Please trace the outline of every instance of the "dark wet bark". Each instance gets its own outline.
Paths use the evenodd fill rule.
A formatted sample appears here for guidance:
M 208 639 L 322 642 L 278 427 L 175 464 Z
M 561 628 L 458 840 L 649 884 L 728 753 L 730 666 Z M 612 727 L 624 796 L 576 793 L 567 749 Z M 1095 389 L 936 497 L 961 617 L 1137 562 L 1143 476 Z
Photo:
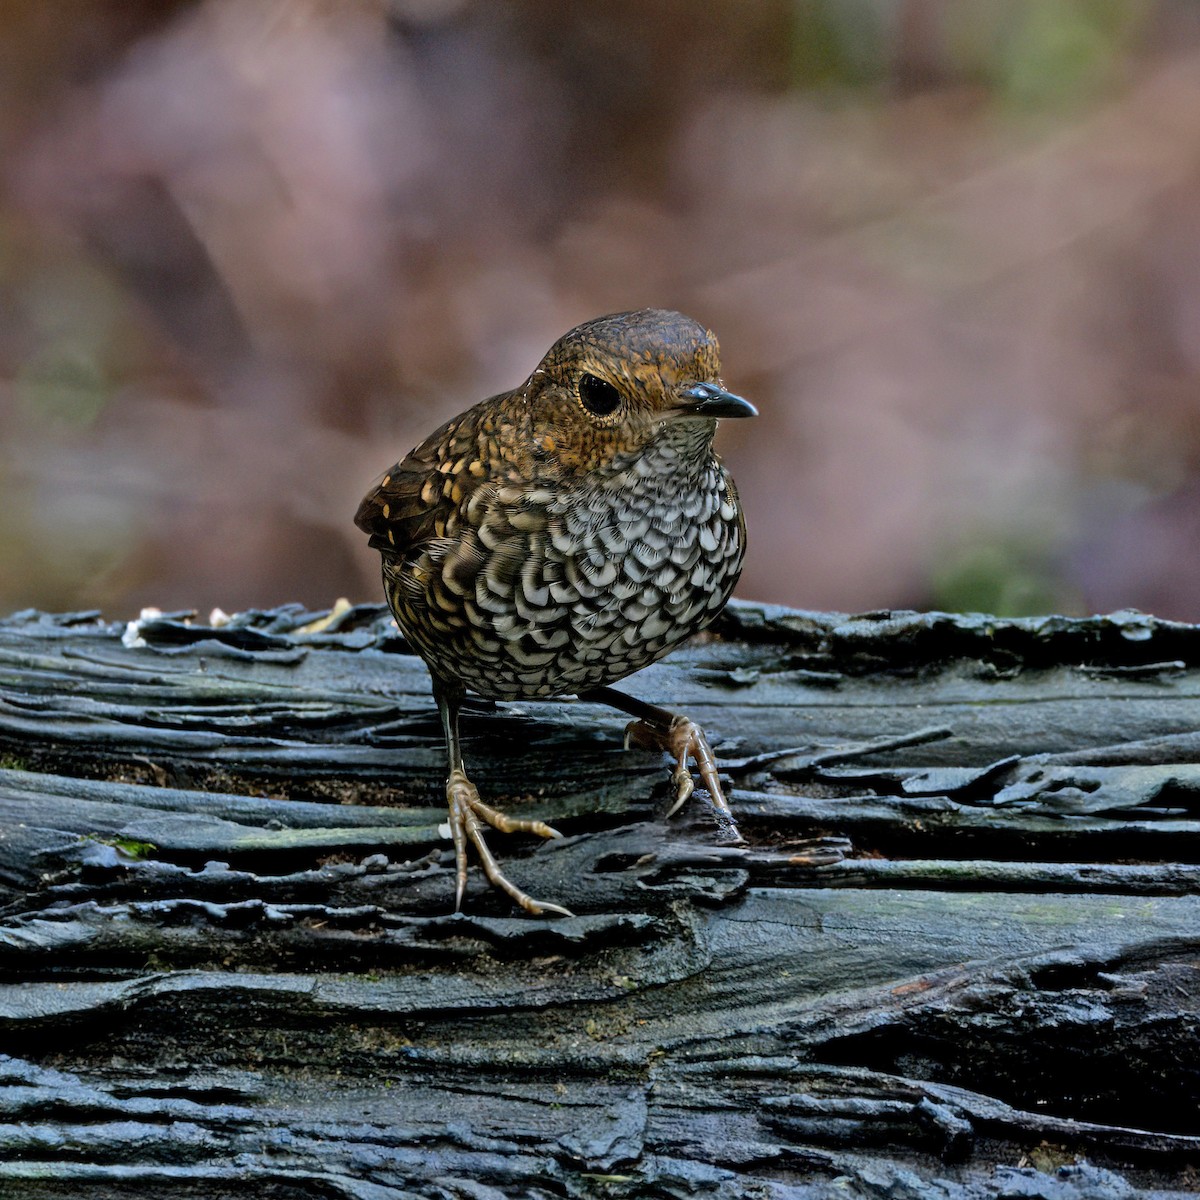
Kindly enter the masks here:
M 1140 617 L 1027 621 L 899 614 L 847 618 L 738 605 L 711 636 L 628 682 L 630 692 L 698 719 L 716 743 L 747 844 L 722 843 L 700 802 L 663 824 L 667 771 L 651 754 L 621 750 L 622 715 L 573 701 L 468 709 L 463 729 L 469 768 L 485 799 L 558 826 L 562 842 L 490 837 L 509 875 L 534 895 L 571 906 L 573 920 L 531 920 L 472 876 L 464 915 L 452 916 L 453 859 L 442 833 L 444 758 L 427 676 L 376 608 L 354 608 L 320 631 L 297 609 L 243 615 L 219 631 L 167 617 L 129 631 L 91 618 L 20 614 L 0 624 L 0 1197 L 363 1197 L 451 1196 L 1090 1197 L 1190 1194 L 1200 1183 L 1200 629 Z

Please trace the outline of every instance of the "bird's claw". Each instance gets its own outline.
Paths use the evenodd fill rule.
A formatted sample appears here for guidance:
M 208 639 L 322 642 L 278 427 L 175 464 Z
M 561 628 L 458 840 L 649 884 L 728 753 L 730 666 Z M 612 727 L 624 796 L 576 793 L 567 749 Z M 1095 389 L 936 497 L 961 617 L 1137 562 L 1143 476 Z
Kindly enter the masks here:
M 725 797 L 720 781 L 715 757 L 703 729 L 684 715 L 676 715 L 666 728 L 644 720 L 635 720 L 626 727 L 625 747 L 635 746 L 667 753 L 676 763 L 672 773 L 675 796 L 666 816 L 671 816 L 681 808 L 693 794 L 695 783 L 689 765 L 689 759 L 694 759 L 703 784 L 709 795 L 716 819 L 725 833 L 741 841 L 735 818 Z
M 491 884 L 503 891 L 528 912 L 537 917 L 549 913 L 570 917 L 574 915 L 567 909 L 549 902 L 537 901 L 510 881 L 501 871 L 484 838 L 483 827 L 485 823 L 503 833 L 523 832 L 535 834 L 548 839 L 558 838 L 562 835 L 544 822 L 510 817 L 482 801 L 475 787 L 461 770 L 455 768 L 449 776 L 446 789 L 451 833 L 454 845 L 456 866 L 456 911 L 460 911 L 468 874 L 467 844 L 473 846 L 486 876 Z

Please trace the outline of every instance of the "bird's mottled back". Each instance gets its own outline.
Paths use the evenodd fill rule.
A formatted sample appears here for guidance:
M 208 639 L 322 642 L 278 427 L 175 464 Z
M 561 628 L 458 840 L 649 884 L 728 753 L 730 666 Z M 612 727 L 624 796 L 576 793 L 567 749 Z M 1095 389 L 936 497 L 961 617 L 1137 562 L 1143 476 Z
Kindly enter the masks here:
M 362 500 L 354 521 L 369 537 L 369 545 L 387 555 L 402 556 L 409 548 L 447 535 L 447 528 L 454 525 L 459 508 L 481 487 L 493 487 L 500 477 L 519 479 L 526 473 L 514 464 L 506 468 L 506 458 L 519 457 L 521 414 L 517 406 L 509 413 L 501 405 L 512 398 L 511 393 L 484 401 L 441 426 L 386 474 L 379 485 Z

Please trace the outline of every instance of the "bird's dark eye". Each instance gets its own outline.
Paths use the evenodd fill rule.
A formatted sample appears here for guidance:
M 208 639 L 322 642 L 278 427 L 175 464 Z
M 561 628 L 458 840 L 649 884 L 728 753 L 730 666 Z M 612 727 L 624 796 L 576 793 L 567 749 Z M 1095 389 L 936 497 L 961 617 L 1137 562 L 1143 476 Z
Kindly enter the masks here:
M 617 409 L 621 401 L 621 395 L 617 388 L 605 381 L 589 373 L 581 375 L 578 388 L 580 399 L 587 410 L 597 416 L 608 416 Z

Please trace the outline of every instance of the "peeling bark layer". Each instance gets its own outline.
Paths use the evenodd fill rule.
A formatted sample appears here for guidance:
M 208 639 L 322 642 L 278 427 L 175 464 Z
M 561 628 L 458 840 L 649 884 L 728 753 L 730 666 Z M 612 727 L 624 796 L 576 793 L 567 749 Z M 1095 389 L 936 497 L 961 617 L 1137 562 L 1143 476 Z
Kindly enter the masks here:
M 125 627 L 87 615 L 18 614 L 0 623 L 0 1196 L 27 1197 L 260 1197 L 1062 1197 L 1188 1196 L 1200 1187 L 1200 629 L 1130 614 L 1074 622 L 886 613 L 853 618 L 739 604 L 712 634 L 628 681 L 631 693 L 695 717 L 713 737 L 746 844 L 722 842 L 701 798 L 665 823 L 666 770 L 651 754 L 621 749 L 622 716 L 577 701 L 472 708 L 463 721 L 467 759 L 485 800 L 560 828 L 562 841 L 491 837 L 509 875 L 534 895 L 570 905 L 574 919 L 531 920 L 472 875 L 464 913 L 453 916 L 453 857 L 443 833 L 443 750 L 426 674 L 376 606 L 327 617 L 293 608 L 243 614 L 218 630 L 172 614 Z

